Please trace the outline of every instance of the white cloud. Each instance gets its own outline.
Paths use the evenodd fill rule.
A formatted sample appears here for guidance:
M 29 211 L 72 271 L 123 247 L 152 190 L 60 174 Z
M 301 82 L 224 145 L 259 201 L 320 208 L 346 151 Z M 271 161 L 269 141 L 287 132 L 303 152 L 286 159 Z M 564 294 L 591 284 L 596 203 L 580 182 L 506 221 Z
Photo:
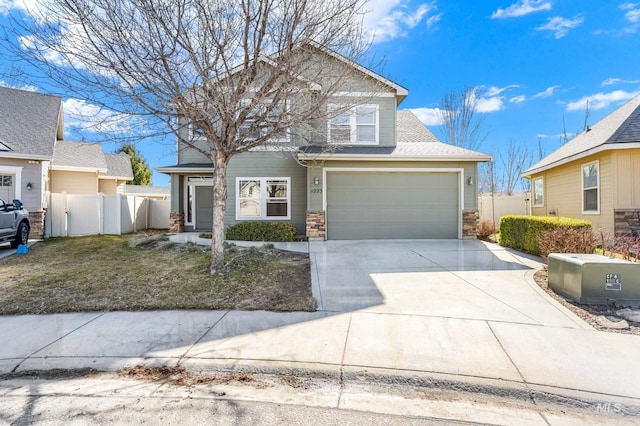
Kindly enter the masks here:
M 132 133 L 138 131 L 142 124 L 139 119 L 133 117 L 125 114 L 117 113 L 111 110 L 105 109 L 98 106 L 79 99 L 71 98 L 63 101 L 64 119 L 65 125 L 72 128 L 94 133 Z
M 601 83 L 601 87 L 604 87 L 610 85 L 618 84 L 622 82 L 623 80 L 619 78 L 608 78 Z
M 625 19 L 632 23 L 640 23 L 640 3 L 632 3 L 624 3 L 620 5 L 620 9 L 626 11 L 625 15 Z
M 498 111 L 504 109 L 504 103 L 502 97 L 497 96 L 495 97 L 491 97 L 487 98 L 483 97 L 478 98 L 476 107 L 476 111 L 482 113 L 493 112 Z
M 3 87 L 11 88 L 16 89 L 33 92 L 37 92 L 38 91 L 37 87 L 36 87 L 32 85 L 26 85 L 16 84 L 4 81 L 5 80 L 0 80 L 0 86 Z
M 538 93 L 533 96 L 533 98 L 544 98 L 549 97 L 553 95 L 555 90 L 561 86 L 552 86 L 547 88 L 545 91 L 541 92 Z
M 444 124 L 445 112 L 444 110 L 437 108 L 416 108 L 410 109 L 420 120 L 420 121 L 427 126 L 439 126 Z
M 549 137 L 549 136 L 545 134 L 539 133 L 540 134 L 536 134 L 536 138 L 540 139 L 544 139 Z
M 426 24 L 428 29 L 434 29 L 438 22 L 441 20 L 443 13 L 439 13 L 439 14 L 432 16 L 428 18 Z
M 526 96 L 524 95 L 520 95 L 510 98 L 509 101 L 511 103 L 521 103 L 526 101 Z
M 423 3 L 414 8 L 410 9 L 405 3 L 399 0 L 374 0 L 369 3 L 370 11 L 365 15 L 364 22 L 366 30 L 374 43 L 380 43 L 406 36 L 409 30 L 414 28 L 428 16 L 430 12 L 436 10 L 435 2 L 431 3 Z M 439 21 L 442 14 L 438 14 L 430 17 L 426 19 L 426 26 L 430 27 Z
M 548 18 L 547 23 L 535 28 L 536 30 L 543 31 L 549 31 L 553 32 L 556 39 L 559 39 L 567 35 L 570 30 L 580 25 L 584 22 L 584 17 L 578 15 L 572 19 L 567 19 L 562 17 L 558 17 Z
M 504 92 L 505 91 L 512 88 L 517 88 L 520 86 L 518 85 L 508 85 L 506 86 L 501 88 L 492 86 L 487 89 L 483 94 L 484 96 L 491 97 L 497 96 Z
M 601 87 L 604 87 L 609 85 L 620 84 L 635 84 L 640 83 L 640 80 L 625 80 L 618 78 L 608 78 L 601 83 Z
M 640 94 L 640 91 L 630 92 L 619 90 L 607 93 L 599 93 L 587 96 L 575 101 L 571 101 L 566 104 L 566 111 L 576 111 L 585 110 L 588 104 L 591 110 L 596 110 L 606 108 L 612 104 L 627 101 Z
M 490 17 L 494 19 L 499 18 L 510 18 L 524 16 L 528 14 L 540 11 L 547 11 L 552 9 L 552 5 L 550 2 L 541 0 L 519 0 L 505 9 L 498 8 Z

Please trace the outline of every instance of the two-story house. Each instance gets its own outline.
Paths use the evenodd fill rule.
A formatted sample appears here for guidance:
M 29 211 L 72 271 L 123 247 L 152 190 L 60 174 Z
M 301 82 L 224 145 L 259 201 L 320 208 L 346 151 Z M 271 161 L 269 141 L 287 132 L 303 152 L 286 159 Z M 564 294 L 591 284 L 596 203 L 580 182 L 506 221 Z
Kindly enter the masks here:
M 327 103 L 328 110 L 346 102 L 355 106 L 330 117 L 313 139 L 301 145 L 292 138 L 287 149 L 263 147 L 237 155 L 231 159 L 227 172 L 227 207 L 224 219 L 225 227 L 243 221 L 287 221 L 296 226 L 299 234 L 311 238 L 334 239 L 371 239 L 440 238 L 455 239 L 475 236 L 478 221 L 477 192 L 477 163 L 491 160 L 491 156 L 442 143 L 429 131 L 411 111 L 397 109 L 409 93 L 405 88 L 366 68 L 354 63 L 334 52 L 325 50 L 328 61 L 339 61 L 351 68 L 349 87 L 336 93 L 335 102 Z M 177 164 L 157 169 L 171 176 L 171 232 L 212 230 L 213 165 L 205 155 L 181 145 L 178 140 Z M 367 100 L 361 103 L 354 101 L 356 97 Z

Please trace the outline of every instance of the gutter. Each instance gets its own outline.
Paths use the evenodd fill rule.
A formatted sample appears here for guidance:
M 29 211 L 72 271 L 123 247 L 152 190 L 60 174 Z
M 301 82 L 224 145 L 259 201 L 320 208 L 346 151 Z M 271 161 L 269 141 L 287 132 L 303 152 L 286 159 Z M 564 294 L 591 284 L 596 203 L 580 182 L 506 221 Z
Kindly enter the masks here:
M 490 161 L 494 158 L 489 155 L 467 156 L 409 156 L 370 154 L 372 155 L 344 154 L 298 154 L 298 159 L 303 160 L 323 160 L 346 161 L 430 161 L 439 162 L 462 161 L 471 161 L 486 162 Z
M 564 158 L 534 169 L 530 169 L 521 174 L 521 177 L 529 179 L 534 175 L 565 164 L 596 154 L 606 151 L 628 149 L 640 149 L 640 142 L 631 143 L 603 144 L 596 147 Z

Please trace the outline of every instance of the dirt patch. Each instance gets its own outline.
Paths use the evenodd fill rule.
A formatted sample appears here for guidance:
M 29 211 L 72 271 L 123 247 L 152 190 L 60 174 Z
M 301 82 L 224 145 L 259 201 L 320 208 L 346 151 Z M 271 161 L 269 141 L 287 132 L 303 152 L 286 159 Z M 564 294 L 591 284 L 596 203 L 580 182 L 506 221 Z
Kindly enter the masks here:
M 583 320 L 598 330 L 615 333 L 640 335 L 640 323 L 627 321 L 629 327 L 624 329 L 617 329 L 602 326 L 596 318 L 601 317 L 608 318 L 613 321 L 617 321 L 621 319 L 616 312 L 622 308 L 613 304 L 609 305 L 585 305 L 576 303 L 561 296 L 548 286 L 548 273 L 546 268 L 538 271 L 534 275 L 534 279 L 539 286 L 552 297 Z
M 246 372 L 235 372 L 223 374 L 198 374 L 192 373 L 179 366 L 163 366 L 159 367 L 141 366 L 135 366 L 122 369 L 117 372 L 120 377 L 137 380 L 156 381 L 179 386 L 190 386 L 206 384 L 250 384 L 255 387 L 266 387 L 266 384 L 258 380 L 252 375 Z

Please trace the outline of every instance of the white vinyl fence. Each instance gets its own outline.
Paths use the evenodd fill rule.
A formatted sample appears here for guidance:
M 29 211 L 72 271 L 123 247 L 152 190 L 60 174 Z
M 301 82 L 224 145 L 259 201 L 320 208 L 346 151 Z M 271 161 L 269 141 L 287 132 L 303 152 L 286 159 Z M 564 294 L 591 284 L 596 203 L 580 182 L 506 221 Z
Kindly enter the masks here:
M 45 237 L 73 236 L 105 234 L 124 234 L 146 229 L 169 229 L 170 200 L 155 200 L 137 196 L 92 194 L 88 195 L 72 195 L 64 193 L 50 193 L 45 227 Z
M 529 193 L 520 193 L 511 195 L 483 193 L 479 195 L 478 201 L 480 220 L 486 220 L 492 223 L 497 227 L 501 216 L 508 215 L 530 215 L 530 197 Z

